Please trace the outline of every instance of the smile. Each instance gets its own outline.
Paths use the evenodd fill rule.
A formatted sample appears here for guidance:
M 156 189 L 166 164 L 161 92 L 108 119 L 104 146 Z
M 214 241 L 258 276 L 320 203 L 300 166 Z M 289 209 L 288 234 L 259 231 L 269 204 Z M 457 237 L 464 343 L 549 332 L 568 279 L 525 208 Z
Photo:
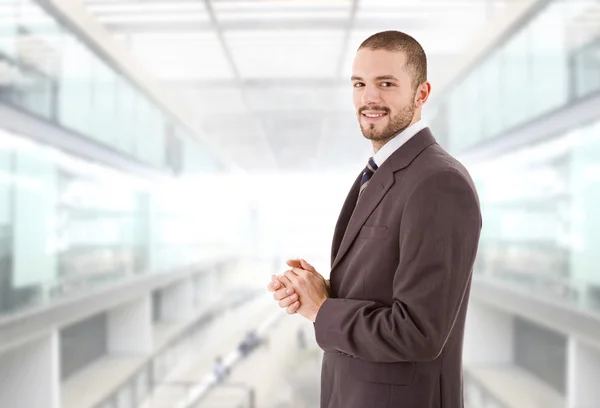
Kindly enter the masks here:
M 387 112 L 367 111 L 363 111 L 361 114 L 362 116 L 370 121 L 375 120 L 377 120 L 387 116 Z

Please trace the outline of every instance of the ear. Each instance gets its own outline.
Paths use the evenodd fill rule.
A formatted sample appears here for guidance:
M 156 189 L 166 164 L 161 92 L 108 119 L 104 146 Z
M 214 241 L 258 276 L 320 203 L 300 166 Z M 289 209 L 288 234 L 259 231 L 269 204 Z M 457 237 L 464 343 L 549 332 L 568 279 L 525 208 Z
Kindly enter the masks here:
M 423 83 L 417 88 L 417 89 L 415 93 L 415 98 L 414 102 L 417 109 L 422 108 L 423 106 L 427 101 L 431 91 L 431 84 L 427 81 Z

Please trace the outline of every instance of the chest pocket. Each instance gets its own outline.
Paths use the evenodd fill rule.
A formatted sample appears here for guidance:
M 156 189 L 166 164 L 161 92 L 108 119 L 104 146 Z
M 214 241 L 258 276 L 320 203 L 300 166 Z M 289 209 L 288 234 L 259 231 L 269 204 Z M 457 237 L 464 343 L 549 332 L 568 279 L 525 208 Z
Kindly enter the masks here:
M 370 226 L 364 225 L 359 232 L 358 239 L 385 239 L 388 235 L 388 226 Z

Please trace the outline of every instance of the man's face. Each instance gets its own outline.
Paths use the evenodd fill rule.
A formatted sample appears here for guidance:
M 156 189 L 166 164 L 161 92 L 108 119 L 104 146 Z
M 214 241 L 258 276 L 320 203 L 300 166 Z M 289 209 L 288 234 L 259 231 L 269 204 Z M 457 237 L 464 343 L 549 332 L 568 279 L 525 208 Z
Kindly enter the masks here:
M 383 50 L 373 50 L 367 48 L 358 50 L 353 65 L 352 83 L 353 87 L 353 99 L 362 133 L 368 140 L 385 143 L 410 125 L 413 119 L 415 111 L 415 91 L 412 86 L 411 76 L 406 67 L 406 55 L 402 52 L 394 52 Z

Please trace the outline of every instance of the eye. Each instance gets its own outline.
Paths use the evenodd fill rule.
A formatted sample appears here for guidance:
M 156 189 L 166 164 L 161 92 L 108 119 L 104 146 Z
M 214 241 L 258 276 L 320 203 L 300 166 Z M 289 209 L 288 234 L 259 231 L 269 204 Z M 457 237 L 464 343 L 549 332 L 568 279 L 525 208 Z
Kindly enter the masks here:
M 393 86 L 393 83 L 389 82 L 382 82 L 381 85 L 383 87 L 389 87 Z
M 364 87 L 364 83 L 360 82 L 355 82 L 357 83 L 354 83 L 353 87 L 355 88 L 359 88 Z

